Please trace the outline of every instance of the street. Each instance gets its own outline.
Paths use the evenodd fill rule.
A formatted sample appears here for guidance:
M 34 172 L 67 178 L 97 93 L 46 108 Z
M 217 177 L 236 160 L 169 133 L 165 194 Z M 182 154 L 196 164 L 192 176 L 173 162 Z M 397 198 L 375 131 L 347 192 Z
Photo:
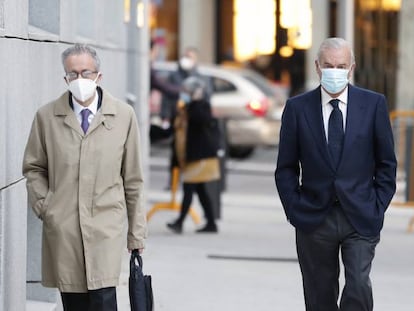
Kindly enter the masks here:
M 300 272 L 296 257 L 293 228 L 287 223 L 275 188 L 273 175 L 277 153 L 276 149 L 259 149 L 248 159 L 241 161 L 230 160 L 227 162 L 228 172 L 226 183 L 227 189 L 222 196 L 222 216 L 219 222 L 219 234 L 199 234 L 193 233 L 197 227 L 190 217 L 186 219 L 183 235 L 172 234 L 164 225 L 176 217 L 176 213 L 171 211 L 160 211 L 149 220 L 149 236 L 144 256 L 144 273 L 152 275 L 156 311 L 235 311 L 254 310 L 261 311 L 280 310 L 299 311 L 304 309 Z M 406 232 L 408 219 L 414 214 L 414 210 L 390 207 L 372 270 L 375 310 L 380 311 L 412 311 L 414 307 L 414 234 Z M 148 199 L 148 210 L 154 203 L 170 200 L 170 192 L 163 190 L 167 183 L 168 149 L 155 147 L 151 152 L 151 165 L 150 188 Z M 122 283 L 118 290 L 120 310 L 128 310 L 127 288 L 128 276 L 128 255 L 126 252 L 122 275 Z M 202 216 L 196 196 L 193 201 L 193 206 Z M 181 190 L 177 199 L 181 200 Z M 343 286 L 343 276 L 341 276 L 341 286 Z

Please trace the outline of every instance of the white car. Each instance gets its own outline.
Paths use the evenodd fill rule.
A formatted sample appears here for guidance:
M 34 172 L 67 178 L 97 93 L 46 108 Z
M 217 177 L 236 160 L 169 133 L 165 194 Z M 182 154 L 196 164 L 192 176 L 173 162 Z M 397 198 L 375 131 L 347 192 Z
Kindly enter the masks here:
M 278 145 L 281 117 L 287 96 L 287 88 L 274 85 L 257 73 L 251 70 L 238 68 L 229 68 L 211 65 L 198 65 L 198 71 L 207 80 L 212 89 L 211 103 L 214 115 L 225 122 L 226 141 L 228 148 L 229 155 L 235 157 L 244 157 L 249 155 L 256 146 L 273 146 Z M 165 78 L 178 68 L 176 62 L 158 62 L 153 64 L 153 67 L 161 78 Z M 156 115 L 159 111 L 159 100 L 151 100 L 151 114 Z

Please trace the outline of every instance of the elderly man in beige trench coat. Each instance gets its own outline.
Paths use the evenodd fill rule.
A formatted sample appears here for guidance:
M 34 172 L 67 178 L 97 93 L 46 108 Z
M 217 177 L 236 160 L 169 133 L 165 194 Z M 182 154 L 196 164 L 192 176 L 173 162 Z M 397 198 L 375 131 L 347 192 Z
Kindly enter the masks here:
M 68 91 L 52 102 L 40 108 L 35 116 L 24 155 L 23 173 L 26 178 L 29 202 L 35 213 L 43 222 L 42 255 L 42 284 L 47 287 L 56 287 L 60 290 L 65 311 L 77 310 L 110 311 L 117 310 L 116 289 L 119 279 L 124 246 L 130 250 L 135 249 L 143 250 L 146 233 L 146 224 L 142 198 L 142 187 L 143 183 L 140 156 L 139 132 L 133 108 L 115 98 L 95 84 L 102 78 L 99 69 L 100 62 L 95 50 L 88 46 L 76 44 L 63 52 L 62 57 Z

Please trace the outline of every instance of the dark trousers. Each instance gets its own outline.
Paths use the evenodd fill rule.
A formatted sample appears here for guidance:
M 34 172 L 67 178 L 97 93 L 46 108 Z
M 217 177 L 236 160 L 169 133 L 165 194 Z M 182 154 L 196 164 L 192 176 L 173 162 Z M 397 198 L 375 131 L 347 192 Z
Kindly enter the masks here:
M 311 233 L 306 233 L 296 230 L 296 243 L 299 262 L 302 274 L 306 309 L 308 311 L 373 311 L 373 301 L 370 277 L 371 264 L 375 254 L 375 248 L 379 241 L 380 236 L 370 237 L 362 236 L 356 232 L 347 219 L 340 206 L 334 206 L 322 225 L 315 231 Z M 341 253 L 345 276 L 345 284 L 338 306 L 340 265 L 339 260 L 339 253 Z
M 206 187 L 206 183 L 183 183 L 183 193 L 184 191 L 182 205 L 179 218 L 178 217 L 178 222 L 181 223 L 183 222 L 189 210 L 191 205 L 194 192 L 196 192 L 198 196 L 205 215 L 206 220 L 208 225 L 214 225 L 215 221 L 213 209 L 212 202 Z
M 72 293 L 62 292 L 61 294 L 64 311 L 117 311 L 116 287 L 109 287 L 95 290 L 91 290 L 86 293 Z

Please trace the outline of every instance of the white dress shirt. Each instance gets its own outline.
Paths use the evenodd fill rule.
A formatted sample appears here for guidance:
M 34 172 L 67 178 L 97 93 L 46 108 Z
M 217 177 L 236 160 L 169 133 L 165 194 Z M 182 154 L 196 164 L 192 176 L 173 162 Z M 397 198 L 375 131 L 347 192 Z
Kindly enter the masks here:
M 88 122 L 90 125 L 92 121 L 97 112 L 98 108 L 98 101 L 99 97 L 97 91 L 96 91 L 94 99 L 91 104 L 87 107 L 85 107 L 79 104 L 73 96 L 72 97 L 73 109 L 78 121 L 80 125 L 82 121 L 82 118 L 81 111 L 87 108 L 91 111 L 91 113 L 88 118 Z
M 333 98 L 322 88 L 321 88 L 322 110 L 323 120 L 326 139 L 327 142 L 328 140 L 328 128 L 329 118 L 331 113 L 333 109 L 332 105 L 329 103 Z M 343 125 L 344 131 L 345 133 L 346 123 L 347 112 L 348 94 L 348 87 L 346 87 L 344 91 L 336 98 L 340 101 L 338 106 L 342 113 L 343 119 Z

